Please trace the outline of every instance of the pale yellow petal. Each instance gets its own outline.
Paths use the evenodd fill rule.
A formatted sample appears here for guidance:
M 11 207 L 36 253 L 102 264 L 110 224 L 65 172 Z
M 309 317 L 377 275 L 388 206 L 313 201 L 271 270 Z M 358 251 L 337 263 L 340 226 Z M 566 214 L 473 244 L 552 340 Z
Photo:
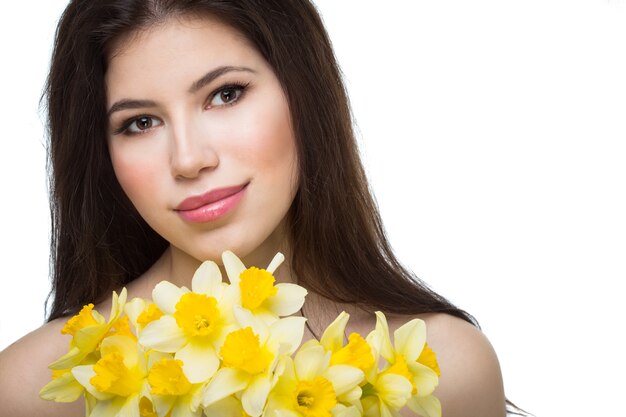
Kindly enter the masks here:
M 139 343 L 149 348 L 164 352 L 176 352 L 188 341 L 182 329 L 179 328 L 175 319 L 171 316 L 164 316 L 159 319 L 148 324 L 141 333 L 139 339 Z
M 72 341 L 76 347 L 78 347 L 85 355 L 95 350 L 97 346 L 100 342 L 103 336 L 107 333 L 111 326 L 105 325 L 91 325 L 83 328 L 77 331 Z
M 408 367 L 413 377 L 412 381 L 417 391 L 417 396 L 425 396 L 431 394 L 437 386 L 439 382 L 438 376 L 434 370 L 418 362 L 408 363 Z
M 262 375 L 255 377 L 247 388 L 243 393 L 241 399 L 243 407 L 247 414 L 253 417 L 259 417 L 262 413 L 269 393 L 271 388 L 271 382 L 268 375 Z
M 416 361 L 422 351 L 423 348 L 426 341 L 426 326 L 424 321 L 420 319 L 413 319 L 399 327 L 394 333 L 394 342 L 396 353 L 402 354 L 406 358 L 407 362 L 412 362 Z
M 71 368 L 75 366 L 85 357 L 87 353 L 83 353 L 78 347 L 72 347 L 69 351 L 49 365 L 49 369 L 56 370 L 60 370 L 67 369 Z
M 123 311 L 126 302 L 127 296 L 127 291 L 125 287 L 121 291 L 119 295 L 115 292 L 113 292 L 112 297 L 112 307 L 110 312 L 109 323 L 115 320 L 120 316 Z
M 241 402 L 231 396 L 225 398 L 210 405 L 205 408 L 205 415 L 213 417 L 243 417 Z
M 182 296 L 189 291 L 187 288 L 180 288 L 173 284 L 167 281 L 162 281 L 156 285 L 152 292 L 152 297 L 153 301 L 164 314 L 174 314 L 176 305 Z
M 347 407 L 341 404 L 336 404 L 338 405 L 333 408 L 332 413 L 333 417 L 361 417 L 361 413 L 359 409 L 355 406 L 351 406 Z
M 74 402 L 81 396 L 84 391 L 84 387 L 77 381 L 71 372 L 66 372 L 66 373 L 51 381 L 42 388 L 39 393 L 40 397 L 46 400 L 51 400 L 57 402 Z
M 304 302 L 307 291 L 306 289 L 298 285 L 289 283 L 281 283 L 274 285 L 277 290 L 275 295 L 265 301 L 267 308 L 275 314 L 282 317 L 292 315 L 301 309 Z
M 277 344 L 282 346 L 280 353 L 283 354 L 292 355 L 301 344 L 304 333 L 304 328 L 306 320 L 305 317 L 288 317 L 275 321 L 270 327 L 268 342 L 271 345 Z
M 117 397 L 106 401 L 98 401 L 95 405 L 89 417 L 106 417 L 117 416 L 119 412 L 124 405 L 125 399 L 121 397 Z
M 222 256 L 223 265 L 226 271 L 229 280 L 231 285 L 237 288 L 239 287 L 240 275 L 246 268 L 242 262 L 235 254 L 230 251 L 225 251 Z
M 379 403 L 380 417 L 398 417 L 396 412 L 396 414 L 393 413 L 394 410 L 388 406 L 385 402 L 381 400 Z
M 222 291 L 222 277 L 219 268 L 215 262 L 209 261 L 204 261 L 194 274 L 192 280 L 192 292 L 205 294 L 219 299 Z
M 294 359 L 295 370 L 299 380 L 309 380 L 324 373 L 328 368 L 330 360 L 330 352 L 328 352 L 320 345 L 313 345 L 308 348 L 299 350 Z
M 325 330 L 320 339 L 320 344 L 326 349 L 334 352 L 342 348 L 344 344 L 344 332 L 350 316 L 343 310 L 332 323 Z
M 287 409 L 276 409 L 278 410 L 274 410 L 274 417 L 302 417 L 300 414 L 294 411 Z
M 112 398 L 112 394 L 105 394 L 98 391 L 93 386 L 90 381 L 96 374 L 93 369 L 93 365 L 82 365 L 73 368 L 71 372 L 75 379 L 92 395 L 99 401 L 104 401 Z
M 182 368 L 185 375 L 192 384 L 204 382 L 213 376 L 219 367 L 219 360 L 212 346 L 208 344 L 199 344 L 190 342 L 175 354 L 175 359 L 182 360 L 183 364 Z
M 137 343 L 129 337 L 125 336 L 111 336 L 104 339 L 101 344 L 100 349 L 102 356 L 116 352 L 122 355 L 124 364 L 127 368 L 132 368 L 136 366 L 138 361 L 138 350 Z
M 360 413 L 362 413 L 362 408 L 360 400 L 362 396 L 362 390 L 360 386 L 358 386 L 346 392 L 341 395 L 338 395 L 338 401 L 342 403 L 355 405 L 355 406 L 359 407 Z
M 137 320 L 146 307 L 146 301 L 141 298 L 136 297 L 131 300 L 125 305 L 124 310 L 129 319 L 133 325 L 133 326 L 137 327 Z
M 201 409 L 192 410 L 191 405 L 189 401 L 184 401 L 181 397 L 175 404 L 172 410 L 171 417 L 199 417 L 203 414 Z
M 266 270 L 272 274 L 274 273 L 277 268 L 281 265 L 285 258 L 283 254 L 279 252 L 274 256 L 274 257 L 270 263 Z
M 347 365 L 335 365 L 328 368 L 324 375 L 332 384 L 336 395 L 339 396 L 355 388 L 364 378 L 364 373 L 358 368 Z
M 267 339 L 269 335 L 269 330 L 267 324 L 260 319 L 254 316 L 254 314 L 249 310 L 237 305 L 236 304 L 233 308 L 234 317 L 241 328 L 251 327 L 253 333 L 258 336 L 261 344 L 264 344 Z
M 382 312 L 378 311 L 375 314 L 377 318 L 376 326 L 374 331 L 378 340 L 379 353 L 389 362 L 393 362 L 395 357 L 393 347 L 391 343 L 387 321 L 385 316 Z
M 241 391 L 246 388 L 250 380 L 250 378 L 243 372 L 230 368 L 220 368 L 215 374 L 211 381 L 204 390 L 202 400 L 203 407 L 209 406 L 223 399 Z
M 413 388 L 409 380 L 400 375 L 394 374 L 383 374 L 378 379 L 375 388 L 380 398 L 390 407 L 397 410 L 403 407 L 411 396 L 411 393 Z
M 139 395 L 135 394 L 128 397 L 120 409 L 116 417 L 141 417 L 139 410 Z
M 407 406 L 414 412 L 418 414 L 423 417 L 442 417 L 442 410 L 440 401 L 433 395 L 429 395 L 424 397 L 413 397 L 407 402 Z
M 157 415 L 162 416 L 166 416 L 170 411 L 172 409 L 177 398 L 176 396 L 170 396 L 168 395 L 164 396 L 156 395 L 152 397 L 153 406 Z

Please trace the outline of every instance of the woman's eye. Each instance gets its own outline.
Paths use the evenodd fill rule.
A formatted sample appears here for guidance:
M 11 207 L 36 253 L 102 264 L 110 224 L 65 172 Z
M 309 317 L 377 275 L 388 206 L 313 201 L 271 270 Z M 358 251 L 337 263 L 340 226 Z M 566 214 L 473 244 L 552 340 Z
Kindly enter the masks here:
M 243 94 L 244 88 L 243 86 L 228 86 L 218 91 L 213 97 L 208 107 L 229 105 L 230 104 L 234 104 L 241 96 Z
M 131 134 L 140 134 L 147 130 L 162 124 L 160 120 L 153 117 L 147 116 L 142 116 L 133 120 L 126 126 L 125 131 Z

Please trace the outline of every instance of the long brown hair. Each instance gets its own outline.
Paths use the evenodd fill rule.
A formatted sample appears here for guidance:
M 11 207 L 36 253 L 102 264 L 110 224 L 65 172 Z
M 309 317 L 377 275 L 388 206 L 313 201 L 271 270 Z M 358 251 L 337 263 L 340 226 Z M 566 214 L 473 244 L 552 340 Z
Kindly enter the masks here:
M 475 323 L 472 317 L 429 289 L 397 260 L 387 240 L 377 207 L 368 186 L 354 137 L 348 99 L 330 41 L 315 7 L 308 0 L 74 0 L 68 6 L 59 23 L 47 88 L 51 182 L 53 289 L 49 320 L 74 312 L 87 302 L 102 300 L 113 289 L 129 282 L 147 270 L 167 247 L 167 242 L 147 225 L 124 194 L 114 175 L 106 143 L 107 122 L 104 79 L 107 63 L 107 47 L 120 36 L 147 27 L 172 16 L 187 14 L 209 14 L 232 26 L 250 40 L 272 67 L 281 83 L 288 99 L 297 145 L 300 184 L 288 217 L 292 257 L 291 264 L 300 284 L 330 299 L 395 313 L 445 312 Z

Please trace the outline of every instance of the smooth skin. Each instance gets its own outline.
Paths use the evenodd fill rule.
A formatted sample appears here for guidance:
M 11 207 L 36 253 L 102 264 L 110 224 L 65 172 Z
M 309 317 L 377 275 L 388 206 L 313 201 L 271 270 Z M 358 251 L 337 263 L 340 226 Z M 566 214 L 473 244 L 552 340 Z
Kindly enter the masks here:
M 283 222 L 297 188 L 295 144 L 287 102 L 273 71 L 258 53 L 239 33 L 215 20 L 177 18 L 122 39 L 113 48 L 106 80 L 109 109 L 115 109 L 110 116 L 109 147 L 115 172 L 122 187 L 145 220 L 171 244 L 162 257 L 145 273 L 128 286 L 129 297 L 150 298 L 153 286 L 164 278 L 187 287 L 200 259 L 218 259 L 221 251 L 228 248 L 241 256 L 247 265 L 265 266 L 278 250 L 289 255 Z M 428 343 L 437 354 L 441 370 L 440 384 L 434 393 L 441 400 L 444 417 L 501 417 L 505 415 L 505 404 L 500 367 L 494 350 L 482 332 L 465 321 L 443 314 L 418 315 L 427 323 Z M 59 404 L 38 399 L 38 391 L 51 379 L 47 365 L 67 351 L 69 337 L 60 334 L 65 318 L 47 323 L 0 352 L 0 417 L 62 416 L 68 417 L 85 415 L 82 400 L 72 404 Z M 202 224 L 186 222 L 175 210 L 185 198 L 214 189 L 246 183 L 245 195 L 236 207 L 214 222 Z M 347 331 L 365 335 L 374 328 L 375 318 L 351 305 L 341 305 L 310 293 L 305 304 L 305 312 L 312 330 L 318 336 L 342 309 L 352 314 Z M 277 281 L 292 282 L 289 265 L 284 263 L 277 272 Z M 387 316 L 391 332 L 412 317 Z M 238 68 L 225 71 L 207 82 L 206 75 L 219 68 Z M 110 299 L 96 307 L 106 317 L 110 306 Z M 315 337 L 307 328 L 305 339 Z

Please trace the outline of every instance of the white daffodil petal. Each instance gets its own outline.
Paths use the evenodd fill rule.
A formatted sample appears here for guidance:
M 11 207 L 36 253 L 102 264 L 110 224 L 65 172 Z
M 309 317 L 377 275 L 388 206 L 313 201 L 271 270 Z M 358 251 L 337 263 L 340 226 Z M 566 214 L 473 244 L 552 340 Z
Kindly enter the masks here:
M 59 377 L 51 381 L 42 388 L 39 393 L 40 397 L 46 400 L 51 400 L 57 402 L 73 402 L 77 400 L 84 391 L 84 387 L 76 380 L 72 373 L 69 371 Z
M 384 374 L 379 377 L 375 386 L 376 391 L 378 392 L 378 396 L 388 405 L 393 409 L 398 410 L 403 407 L 411 396 L 411 393 L 413 388 L 410 381 L 401 375 L 393 374 Z
M 141 313 L 145 310 L 146 306 L 146 301 L 141 298 L 135 297 L 125 305 L 124 310 L 129 319 L 133 325 L 133 326 L 137 327 L 137 320 Z
M 226 368 L 222 368 L 217 371 L 211 381 L 204 390 L 202 402 L 203 406 L 208 406 L 245 389 L 249 382 L 249 377 L 245 373 L 232 368 Z
M 112 353 L 118 353 L 123 357 L 124 365 L 128 368 L 132 368 L 136 366 L 138 361 L 138 350 L 137 343 L 131 338 L 127 336 L 117 336 L 111 336 L 104 338 L 101 344 L 100 349 L 102 356 Z
M 206 407 L 205 410 L 205 415 L 213 417 L 242 417 L 242 407 L 241 402 L 234 397 L 233 396 L 229 396 Z
M 100 401 L 96 402 L 95 406 L 89 415 L 89 417 L 104 417 L 117 416 L 124 404 L 125 399 L 121 397 L 119 397 L 106 401 Z
M 393 414 L 392 410 L 383 400 L 379 401 L 379 410 L 380 414 L 379 417 L 398 417 Z
M 418 362 L 411 362 L 407 364 L 409 370 L 413 377 L 412 381 L 419 396 L 425 396 L 431 394 L 437 386 L 439 382 L 438 376 L 434 370 Z
M 190 402 L 182 399 L 178 399 L 173 408 L 170 417 L 200 417 L 202 413 L 201 409 L 192 410 Z
M 118 296 L 117 292 L 113 292 L 112 297 L 112 307 L 110 313 L 109 322 L 111 322 L 119 317 L 123 310 L 126 302 L 127 296 L 127 291 L 125 287 L 124 287 Z
M 267 340 L 268 336 L 268 331 L 267 324 L 258 318 L 249 310 L 237 305 L 232 307 L 234 316 L 238 323 L 241 328 L 250 327 L 254 333 L 258 336 L 261 344 L 262 344 Z
M 301 414 L 298 413 L 294 411 L 287 409 L 276 409 L 278 410 L 274 410 L 274 416 L 277 417 L 301 417 Z
M 139 337 L 139 343 L 149 348 L 164 352 L 175 352 L 181 348 L 186 343 L 187 339 L 182 329 L 179 328 L 175 319 L 171 316 L 164 316 L 159 319 L 148 324 L 141 333 Z
M 110 399 L 113 395 L 102 393 L 97 390 L 93 386 L 90 381 L 96 374 L 93 368 L 93 365 L 83 365 L 72 368 L 71 372 L 75 379 L 92 395 L 99 401 L 104 401 Z
M 230 282 L 230 284 L 238 288 L 239 284 L 239 278 L 241 273 L 246 270 L 245 266 L 242 262 L 235 254 L 230 251 L 225 251 L 222 255 L 222 261 Z
M 287 349 L 288 350 L 280 352 L 283 354 L 292 355 L 301 344 L 304 333 L 304 329 L 306 318 L 302 317 L 288 317 L 275 321 L 270 327 L 268 342 L 269 345 L 279 344 L 286 345 Z
M 394 342 L 396 353 L 402 354 L 408 361 L 416 361 L 423 349 L 426 339 L 426 326 L 424 321 L 420 319 L 413 319 L 395 330 L 394 335 Z
M 343 310 L 337 317 L 326 329 L 322 335 L 319 343 L 326 349 L 335 352 L 343 347 L 344 339 L 344 332 L 350 316 Z
M 285 258 L 283 254 L 279 252 L 274 256 L 274 257 L 267 268 L 266 269 L 269 273 L 273 274 L 277 268 L 281 265 Z
M 277 291 L 275 295 L 267 299 L 265 303 L 268 309 L 278 316 L 288 316 L 295 313 L 301 309 L 308 291 L 299 285 L 288 283 L 280 283 L 275 285 Z
M 222 276 L 218 266 L 215 262 L 209 261 L 204 261 L 194 274 L 192 280 L 192 292 L 204 294 L 218 298 L 221 293 Z
M 299 380 L 309 380 L 324 373 L 328 368 L 330 360 L 330 352 L 328 352 L 319 344 L 317 345 L 311 345 L 306 349 L 299 350 L 294 359 L 295 370 Z
M 167 281 L 162 281 L 156 285 L 152 292 L 153 301 L 164 314 L 174 314 L 176 305 L 184 294 L 188 292 L 188 289 L 184 288 L 180 288 L 173 284 Z
M 391 343 L 387 321 L 385 316 L 382 312 L 378 311 L 374 313 L 376 314 L 377 320 L 374 332 L 376 332 L 378 338 L 380 338 L 378 341 L 380 350 L 380 354 L 389 362 L 393 362 L 395 357 L 393 347 Z
M 337 405 L 332 411 L 332 416 L 335 417 L 361 417 L 361 414 L 359 410 L 354 406 L 347 407 L 341 404 L 337 404 Z
M 253 417 L 259 417 L 262 413 L 269 393 L 271 389 L 271 383 L 269 375 L 261 375 L 254 378 L 248 387 L 243 393 L 241 399 L 243 407 L 247 414 Z
M 77 331 L 73 338 L 73 342 L 85 355 L 90 352 L 94 350 L 111 327 L 108 325 L 90 325 L 92 326 L 87 326 Z
M 341 395 L 337 398 L 339 402 L 346 404 L 351 404 L 356 406 L 359 408 L 359 412 L 362 413 L 362 406 L 360 400 L 362 396 L 362 390 L 360 386 L 354 388 Z
M 168 395 L 154 395 L 152 398 L 153 406 L 155 411 L 158 416 L 166 416 L 170 411 L 174 405 L 176 401 L 177 397 Z
M 364 378 L 364 372 L 355 367 L 347 365 L 335 365 L 330 367 L 329 367 L 325 374 L 325 376 L 332 384 L 337 396 L 339 396 L 355 388 Z
M 123 405 L 118 412 L 117 417 L 141 417 L 139 409 L 139 396 L 135 394 L 127 398 Z
M 441 417 L 442 413 L 441 405 L 439 400 L 433 395 L 429 395 L 424 397 L 413 397 L 407 402 L 407 406 L 414 412 L 418 414 L 423 417 Z
M 212 346 L 205 344 L 198 344 L 190 342 L 175 354 L 175 359 L 184 361 L 182 368 L 185 375 L 192 384 L 204 382 L 214 375 L 219 366 L 219 360 Z
M 73 347 L 65 354 L 50 364 L 48 367 L 53 370 L 61 370 L 70 368 L 75 366 L 88 354 L 83 352 L 77 347 Z

